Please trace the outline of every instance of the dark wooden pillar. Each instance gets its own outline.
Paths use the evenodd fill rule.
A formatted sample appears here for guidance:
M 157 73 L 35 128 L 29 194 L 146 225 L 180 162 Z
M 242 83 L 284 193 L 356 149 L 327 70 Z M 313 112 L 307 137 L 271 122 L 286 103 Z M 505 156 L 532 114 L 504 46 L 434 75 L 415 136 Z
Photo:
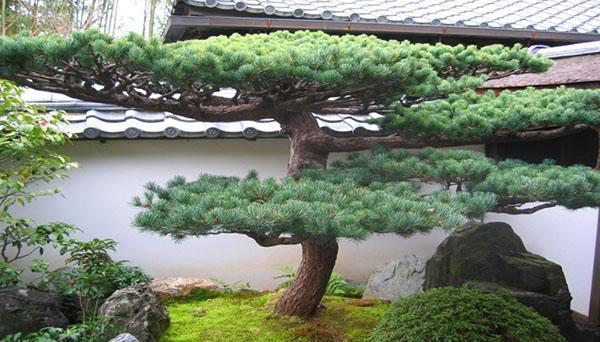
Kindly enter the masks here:
M 598 325 L 600 318 L 600 208 L 598 211 L 598 221 L 596 229 L 596 233 L 595 248 L 593 265 L 592 284 L 590 300 L 589 312 L 588 316 L 590 321 Z

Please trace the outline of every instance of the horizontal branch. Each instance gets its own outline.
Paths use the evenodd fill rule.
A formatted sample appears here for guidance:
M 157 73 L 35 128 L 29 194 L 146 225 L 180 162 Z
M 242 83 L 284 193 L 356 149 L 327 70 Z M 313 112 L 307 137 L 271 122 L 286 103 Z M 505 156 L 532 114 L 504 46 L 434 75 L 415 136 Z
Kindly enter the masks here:
M 493 209 L 493 212 L 498 213 L 512 214 L 513 215 L 532 214 L 541 210 L 554 207 L 559 204 L 555 201 L 544 203 L 533 207 L 527 208 L 517 208 L 521 205 L 501 205 Z
M 262 247 L 270 247 L 280 245 L 293 245 L 302 243 L 305 240 L 292 236 L 288 237 L 277 235 L 266 235 L 258 233 L 250 232 L 245 232 L 244 234 L 253 239 Z
M 532 141 L 553 139 L 573 134 L 591 127 L 585 124 L 577 124 L 579 125 L 566 126 L 549 129 L 543 129 L 519 132 L 498 132 L 489 136 L 479 137 L 468 139 L 461 139 L 431 136 L 432 137 L 408 137 L 400 133 L 396 133 L 384 136 L 352 137 L 343 138 L 331 136 L 321 132 L 313 132 L 308 140 L 315 149 L 328 152 L 346 152 L 366 150 L 370 148 L 373 144 L 378 144 L 390 148 L 413 148 L 436 147 L 447 147 L 494 143 L 521 141 Z
M 278 112 L 271 102 L 262 98 L 253 99 L 247 103 L 234 104 L 232 100 L 212 95 L 208 96 L 201 101 L 194 99 L 167 99 L 163 97 L 154 98 L 145 96 L 134 90 L 119 92 L 113 92 L 109 90 L 99 90 L 81 85 L 66 85 L 60 82 L 47 79 L 43 82 L 41 77 L 30 77 L 26 75 L 15 77 L 10 79 L 24 85 L 37 90 L 61 93 L 71 97 L 87 101 L 98 102 L 112 104 L 127 108 L 135 108 L 158 112 L 165 111 L 200 121 L 217 122 L 232 122 L 246 120 L 257 120 L 274 117 L 274 113 Z

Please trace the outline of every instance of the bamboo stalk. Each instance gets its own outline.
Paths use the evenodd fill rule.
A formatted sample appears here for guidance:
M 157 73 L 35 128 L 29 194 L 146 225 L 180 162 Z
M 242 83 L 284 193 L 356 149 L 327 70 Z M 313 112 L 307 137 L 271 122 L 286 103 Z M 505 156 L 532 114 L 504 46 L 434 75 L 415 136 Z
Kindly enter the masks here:
M 2 20 L 1 24 L 2 26 L 1 30 L 2 32 L 2 36 L 5 36 L 6 34 L 6 0 L 2 0 L 2 9 L 1 7 Z

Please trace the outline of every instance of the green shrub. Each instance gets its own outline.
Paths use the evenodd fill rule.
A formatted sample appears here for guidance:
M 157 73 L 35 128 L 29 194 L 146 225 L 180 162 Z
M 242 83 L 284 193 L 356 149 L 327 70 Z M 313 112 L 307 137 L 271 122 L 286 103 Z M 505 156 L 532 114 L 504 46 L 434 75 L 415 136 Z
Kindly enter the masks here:
M 545 318 L 541 316 L 531 309 L 521 304 L 507 292 L 503 291 L 493 294 L 487 294 L 480 291 L 466 288 L 438 288 L 400 300 L 391 307 L 369 338 L 370 342 L 395 341 L 543 341 L 553 342 L 566 340 L 560 335 L 558 328 Z
M 94 239 L 86 242 L 70 239 L 62 244 L 60 253 L 69 255 L 65 264 L 73 266 L 72 270 L 62 275 L 57 279 L 60 290 L 66 294 L 74 294 L 78 296 L 83 316 L 82 320 L 85 324 L 87 318 L 95 320 L 97 310 L 104 300 L 118 289 L 138 284 L 149 283 L 152 279 L 139 268 L 125 265 L 125 261 L 113 261 L 108 253 L 116 250 L 117 241 L 109 239 Z

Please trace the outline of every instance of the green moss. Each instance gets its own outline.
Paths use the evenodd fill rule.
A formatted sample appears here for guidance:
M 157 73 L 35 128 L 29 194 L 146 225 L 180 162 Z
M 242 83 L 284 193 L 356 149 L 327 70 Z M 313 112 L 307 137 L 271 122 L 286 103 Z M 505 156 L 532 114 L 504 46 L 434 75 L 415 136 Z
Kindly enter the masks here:
M 373 306 L 357 306 L 351 299 L 339 297 L 325 297 L 323 303 L 326 309 L 321 311 L 314 319 L 307 321 L 291 318 L 284 318 L 274 315 L 270 308 L 276 293 L 261 293 L 245 292 L 230 294 L 223 294 L 211 291 L 201 290 L 181 299 L 167 301 L 166 303 L 171 319 L 171 324 L 162 339 L 163 342 L 172 341 L 312 341 L 363 341 L 375 327 L 389 307 L 388 303 L 375 301 Z

